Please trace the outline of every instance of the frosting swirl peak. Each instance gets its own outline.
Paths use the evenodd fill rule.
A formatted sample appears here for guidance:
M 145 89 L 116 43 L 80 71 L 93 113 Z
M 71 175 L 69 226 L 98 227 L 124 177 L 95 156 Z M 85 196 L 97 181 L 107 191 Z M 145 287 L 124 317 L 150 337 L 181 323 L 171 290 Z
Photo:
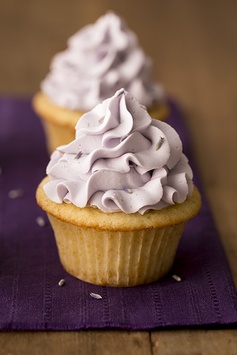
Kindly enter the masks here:
M 192 179 L 193 175 L 187 159 L 182 150 L 182 143 L 176 131 L 168 124 L 151 118 L 147 112 L 146 108 L 137 101 L 134 96 L 120 88 L 113 97 L 105 100 L 80 118 L 76 127 L 76 139 L 67 145 L 60 146 L 52 155 L 46 171 L 51 181 L 46 184 L 44 188 L 47 195 L 51 200 L 57 203 L 72 203 L 79 207 L 94 206 L 106 212 L 113 212 L 122 211 L 126 213 L 133 213 L 138 212 L 142 214 L 151 209 L 158 210 L 176 203 L 181 203 L 191 194 L 193 186 Z
M 155 105 L 163 99 L 163 94 L 161 86 L 151 80 L 151 62 L 139 46 L 136 35 L 130 30 L 122 19 L 114 13 L 110 12 L 98 19 L 94 24 L 86 26 L 72 36 L 68 41 L 68 48 L 64 51 L 57 54 L 53 57 L 51 64 L 51 70 L 41 84 L 42 91 L 55 103 L 62 107 L 74 110 L 89 110 L 108 97 L 112 96 L 119 88 L 123 87 L 128 91 L 135 95 L 139 101 L 148 107 Z

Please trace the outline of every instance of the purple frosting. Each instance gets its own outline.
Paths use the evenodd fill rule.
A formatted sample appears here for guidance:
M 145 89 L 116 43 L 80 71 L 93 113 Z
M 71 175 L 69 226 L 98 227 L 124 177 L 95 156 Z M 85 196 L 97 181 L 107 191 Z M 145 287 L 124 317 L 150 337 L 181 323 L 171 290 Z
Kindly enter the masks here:
M 140 102 L 148 107 L 152 106 L 163 100 L 163 91 L 161 86 L 151 80 L 151 61 L 139 46 L 136 36 L 126 25 L 120 17 L 113 13 L 108 13 L 100 18 L 92 25 L 88 25 L 69 38 L 68 43 L 68 48 L 64 51 L 54 56 L 51 65 L 51 70 L 41 84 L 41 89 L 51 101 L 62 107 L 70 109 L 87 111 L 105 99 L 111 96 L 119 89 L 123 87 L 128 91 L 134 94 Z
M 182 203 L 192 192 L 193 184 L 192 180 L 193 176 L 187 157 L 182 153 L 182 143 L 177 132 L 167 123 L 152 119 L 147 112 L 146 108 L 137 101 L 134 96 L 121 88 L 115 95 L 99 104 L 92 110 L 82 116 L 76 127 L 76 139 L 67 145 L 61 146 L 53 153 L 47 168 L 47 172 L 51 181 L 44 186 L 47 196 L 56 203 L 72 203 L 79 207 L 94 206 L 106 212 L 113 212 L 122 211 L 126 213 L 138 212 L 142 214 L 148 210 L 153 209 L 158 210 L 176 203 Z

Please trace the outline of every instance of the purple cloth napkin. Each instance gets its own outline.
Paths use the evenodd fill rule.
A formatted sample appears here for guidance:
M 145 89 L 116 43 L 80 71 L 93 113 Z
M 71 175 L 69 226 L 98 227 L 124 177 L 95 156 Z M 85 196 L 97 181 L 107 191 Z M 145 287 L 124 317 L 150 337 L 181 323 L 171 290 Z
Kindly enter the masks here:
M 187 326 L 220 326 L 237 324 L 237 297 L 227 261 L 205 197 L 200 214 L 188 223 L 182 238 L 172 272 L 161 281 L 149 285 L 130 288 L 114 288 L 94 286 L 78 280 L 68 275 L 60 265 L 53 233 L 45 214 L 37 205 L 35 199 L 35 191 L 38 184 L 45 175 L 45 170 L 48 160 L 42 128 L 38 118 L 32 111 L 30 99 L 0 98 L 0 164 L 2 172 L 0 179 L 0 330 L 75 330 L 93 328 L 116 328 L 134 330 Z M 171 111 L 169 122 L 178 130 L 184 143 L 184 150 L 189 157 L 193 166 L 187 132 L 182 121 L 182 116 L 174 103 L 170 103 Z M 35 221 L 39 215 L 46 221 L 45 227 L 40 227 Z M 91 297 L 90 292 L 101 295 L 101 300 Z M 58 283 L 61 279 L 65 279 L 65 285 L 60 287 Z M 174 280 L 173 273 L 181 278 L 181 282 Z M 15 198 L 12 190 L 17 190 L 19 196 Z

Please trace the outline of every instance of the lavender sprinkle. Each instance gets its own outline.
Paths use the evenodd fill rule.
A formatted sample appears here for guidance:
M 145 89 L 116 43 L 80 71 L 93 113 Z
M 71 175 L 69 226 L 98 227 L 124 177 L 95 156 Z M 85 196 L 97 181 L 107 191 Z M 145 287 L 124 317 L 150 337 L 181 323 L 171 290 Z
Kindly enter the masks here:
M 132 190 L 128 188 L 124 188 L 124 191 L 130 194 L 134 193 L 133 192 Z
M 173 274 L 175 275 L 172 275 L 172 277 L 175 281 L 179 282 L 182 281 L 181 277 L 177 275 Z
M 13 199 L 21 197 L 24 195 L 24 191 L 21 189 L 12 189 L 14 190 L 10 190 L 8 194 L 9 198 Z
M 90 293 L 90 296 L 93 298 L 98 299 L 102 299 L 102 296 L 98 294 L 94 293 Z
M 39 216 L 36 218 L 36 224 L 37 222 L 38 226 L 43 227 L 45 226 L 45 219 L 44 221 L 43 217 Z
M 156 144 L 156 150 L 158 150 L 161 146 L 165 138 L 164 137 L 160 137 L 160 141 Z
M 65 280 L 63 279 L 61 279 L 58 283 L 59 286 L 61 287 L 65 285 Z
M 78 160 L 82 155 L 82 151 L 79 151 L 74 158 L 74 159 Z

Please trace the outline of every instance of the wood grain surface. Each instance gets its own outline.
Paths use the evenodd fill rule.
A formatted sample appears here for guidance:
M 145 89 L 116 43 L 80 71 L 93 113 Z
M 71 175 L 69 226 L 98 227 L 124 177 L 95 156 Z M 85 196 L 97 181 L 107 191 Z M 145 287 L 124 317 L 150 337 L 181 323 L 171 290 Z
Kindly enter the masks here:
M 8 0 L 0 3 L 0 41 L 1 45 L 0 66 L 0 94 L 22 95 L 31 94 L 37 91 L 40 82 L 48 71 L 50 60 L 55 53 L 65 48 L 67 38 L 85 25 L 92 22 L 109 10 L 113 10 L 125 18 L 130 28 L 135 31 L 144 50 L 153 58 L 155 76 L 163 83 L 167 93 L 177 99 L 181 106 L 191 135 L 194 151 L 203 182 L 224 247 L 227 254 L 234 281 L 237 286 L 237 163 L 237 19 L 237 1 L 226 1 L 172 0 L 167 1 L 155 0 L 120 1 L 106 0 L 69 1 L 57 0 Z M 100 330 L 71 332 L 0 332 L 0 354 L 123 354 L 150 355 L 207 354 L 219 355 L 237 354 L 237 329 L 187 329 L 145 332 L 136 332 Z

